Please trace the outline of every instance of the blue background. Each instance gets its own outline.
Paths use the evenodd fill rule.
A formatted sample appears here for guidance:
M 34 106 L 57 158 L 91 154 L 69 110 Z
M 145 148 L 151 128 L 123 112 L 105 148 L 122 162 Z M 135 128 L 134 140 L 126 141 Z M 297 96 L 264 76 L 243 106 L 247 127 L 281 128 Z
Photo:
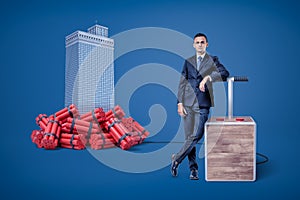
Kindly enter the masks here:
M 299 14 L 300 5 L 297 0 L 272 1 L 138 1 L 11 1 L 2 4 L 0 10 L 1 30 L 0 34 L 1 96 L 1 136 L 0 195 L 1 199 L 18 199 L 26 197 L 33 199 L 88 199 L 93 198 L 126 199 L 183 198 L 208 199 L 233 199 L 276 198 L 300 199 L 299 184 L 299 130 L 298 126 L 299 116 L 299 90 L 298 86 L 299 66 L 298 62 L 300 41 Z M 234 110 L 236 114 L 252 116 L 258 124 L 257 151 L 266 155 L 271 159 L 268 163 L 257 166 L 257 182 L 240 183 L 204 182 L 204 170 L 200 170 L 200 180 L 191 182 L 188 178 L 189 173 L 186 161 L 181 165 L 179 178 L 172 178 L 168 167 L 154 172 L 142 174 L 133 174 L 116 171 L 102 164 L 91 156 L 88 151 L 75 151 L 63 149 L 52 151 L 37 149 L 30 139 L 31 130 L 36 129 L 35 118 L 39 113 L 50 114 L 63 107 L 64 99 L 65 36 L 77 30 L 85 30 L 94 24 L 95 20 L 108 27 L 110 36 L 129 29 L 149 26 L 168 28 L 181 32 L 191 37 L 197 32 L 205 32 L 208 36 L 210 45 L 209 52 L 218 56 L 232 75 L 249 75 L 250 83 L 236 85 Z M 129 69 L 139 64 L 155 62 L 171 65 L 177 70 L 181 69 L 183 60 L 164 51 L 163 59 L 159 51 L 135 52 L 116 61 L 116 81 Z M 152 103 L 162 103 L 166 108 L 173 121 L 178 122 L 174 97 L 166 91 L 166 100 L 155 99 L 146 102 L 147 106 L 139 105 L 130 107 L 133 117 L 143 124 L 147 124 L 147 108 Z M 162 90 L 155 85 L 142 87 L 134 96 L 132 102 L 141 102 L 144 94 Z M 167 139 L 173 136 L 168 127 L 164 133 Z M 200 162 L 200 169 L 204 166 L 203 158 Z M 145 147 L 156 144 L 142 144 Z

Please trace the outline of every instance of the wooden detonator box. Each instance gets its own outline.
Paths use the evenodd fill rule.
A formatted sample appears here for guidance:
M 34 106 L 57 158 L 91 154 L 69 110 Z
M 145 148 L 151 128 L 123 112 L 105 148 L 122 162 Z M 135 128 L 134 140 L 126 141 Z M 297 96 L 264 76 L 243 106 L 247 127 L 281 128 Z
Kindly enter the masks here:
M 256 177 L 256 124 L 252 117 L 248 116 L 233 116 L 233 82 L 240 81 L 248 81 L 248 78 L 244 77 L 231 77 L 227 79 L 228 85 L 228 117 L 213 117 L 208 120 L 205 125 L 205 177 L 206 181 L 255 181 Z

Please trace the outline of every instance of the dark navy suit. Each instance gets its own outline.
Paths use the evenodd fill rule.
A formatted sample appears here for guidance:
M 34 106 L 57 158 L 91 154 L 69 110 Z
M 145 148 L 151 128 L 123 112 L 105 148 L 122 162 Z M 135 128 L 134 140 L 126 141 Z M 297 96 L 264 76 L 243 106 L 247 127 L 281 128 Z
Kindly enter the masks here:
M 178 103 L 182 103 L 184 107 L 187 112 L 187 116 L 183 117 L 184 122 L 185 138 L 185 142 L 183 146 L 179 152 L 175 156 L 175 160 L 180 164 L 184 158 L 188 156 L 190 168 L 191 170 L 198 169 L 198 166 L 196 162 L 196 148 L 195 146 L 202 137 L 204 132 L 204 125 L 208 118 L 209 112 L 210 107 L 214 106 L 214 102 L 212 82 L 224 80 L 229 76 L 229 73 L 222 64 L 221 64 L 216 56 L 211 56 L 206 53 L 202 60 L 198 71 L 197 68 L 197 59 L 196 55 L 189 58 L 185 61 L 182 72 L 182 75 L 180 79 L 177 98 L 178 98 Z M 212 81 L 207 81 L 205 85 L 205 92 L 200 91 L 199 87 L 200 83 L 206 75 L 210 76 Z

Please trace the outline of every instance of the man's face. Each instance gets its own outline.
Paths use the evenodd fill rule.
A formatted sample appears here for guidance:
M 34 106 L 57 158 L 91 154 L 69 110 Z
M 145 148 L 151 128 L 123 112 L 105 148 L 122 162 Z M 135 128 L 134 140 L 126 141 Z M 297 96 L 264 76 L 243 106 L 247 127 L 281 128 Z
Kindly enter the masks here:
M 207 49 L 208 44 L 205 38 L 206 37 L 201 36 L 200 37 L 196 37 L 194 40 L 193 47 L 195 48 L 196 52 L 200 54 L 204 54 L 206 51 L 206 47 Z

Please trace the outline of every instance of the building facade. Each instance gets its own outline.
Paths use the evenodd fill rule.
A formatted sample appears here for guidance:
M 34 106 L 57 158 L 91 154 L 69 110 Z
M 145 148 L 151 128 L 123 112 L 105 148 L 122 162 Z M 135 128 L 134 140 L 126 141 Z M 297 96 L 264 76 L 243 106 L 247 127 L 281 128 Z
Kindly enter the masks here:
M 100 25 L 95 25 L 90 27 L 87 32 L 81 31 L 77 31 L 67 36 L 65 42 L 66 48 L 65 91 L 65 107 L 73 103 L 77 106 L 81 114 L 92 110 L 97 107 L 101 107 L 106 111 L 113 108 L 114 104 L 114 40 L 109 38 L 108 37 L 108 28 Z

